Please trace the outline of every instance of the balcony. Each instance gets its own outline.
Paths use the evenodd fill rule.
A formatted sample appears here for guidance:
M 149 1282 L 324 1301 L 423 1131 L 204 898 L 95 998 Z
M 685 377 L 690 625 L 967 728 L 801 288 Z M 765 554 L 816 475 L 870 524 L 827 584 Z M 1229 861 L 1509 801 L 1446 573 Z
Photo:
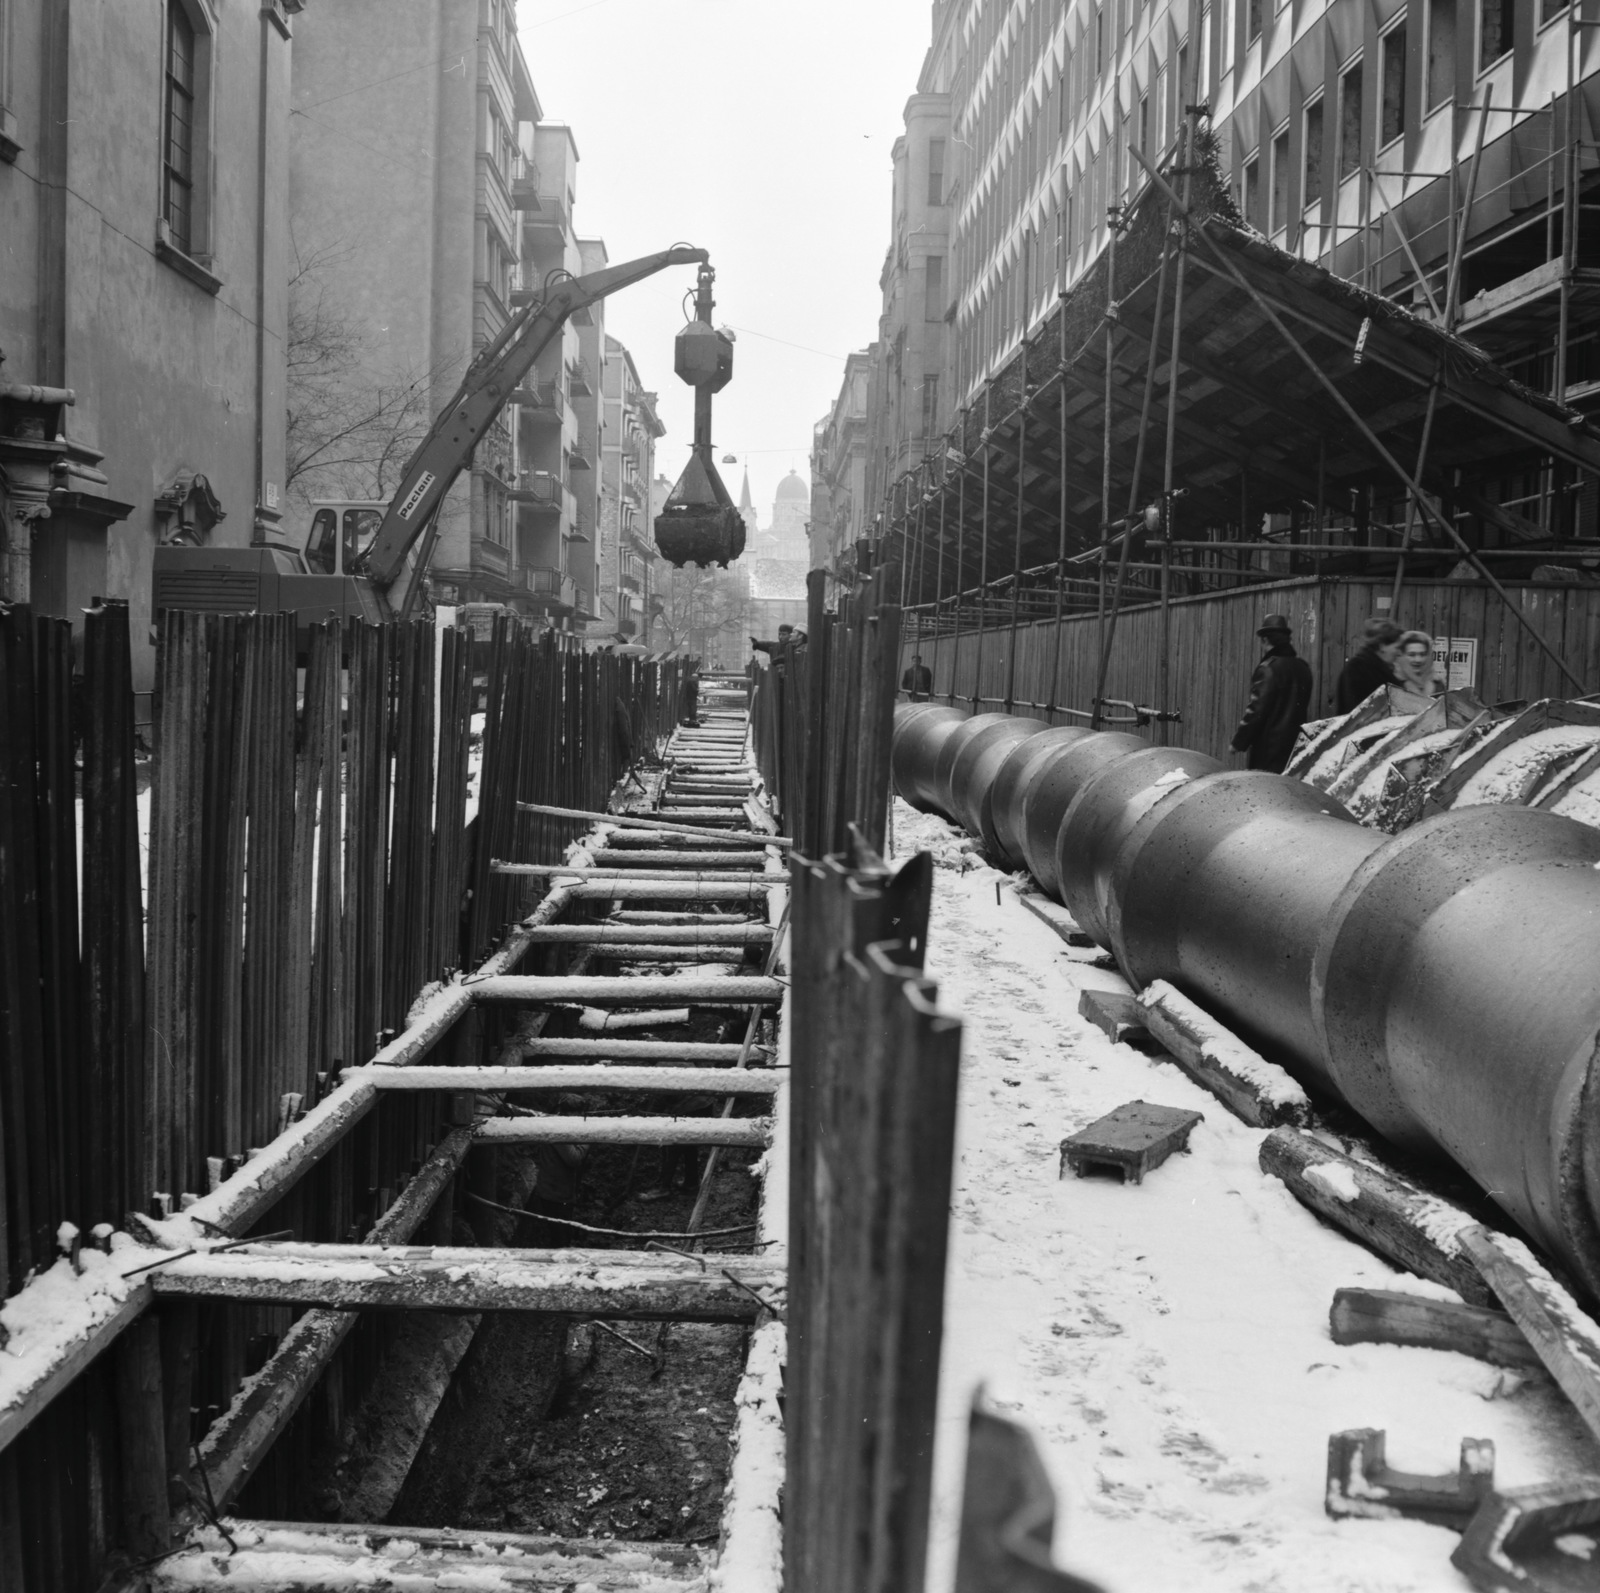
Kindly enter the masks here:
M 595 392 L 591 368 L 586 360 L 581 357 L 568 367 L 568 376 L 569 390 L 575 397 L 593 397 Z
M 536 240 L 547 245 L 564 238 L 570 229 L 570 219 L 564 195 L 547 191 L 534 193 L 536 210 L 528 206 L 518 206 L 525 210 L 524 227 L 526 231 L 536 235 Z
M 507 492 L 511 501 L 543 511 L 559 512 L 563 506 L 564 487 L 556 476 L 548 472 L 525 472 L 521 483 Z
M 541 423 L 560 423 L 563 418 L 565 397 L 561 384 L 552 379 L 514 389 L 509 400 L 519 407 L 525 417 Z
M 539 601 L 544 607 L 560 611 L 570 611 L 576 607 L 576 584 L 571 577 L 558 570 L 536 567 L 524 567 L 516 573 L 520 583 L 530 597 Z
M 594 611 L 592 593 L 589 588 L 573 582 L 575 618 L 581 621 L 591 621 L 598 617 Z
M 593 467 L 591 461 L 581 450 L 578 446 L 574 446 L 569 452 L 568 461 L 569 468 L 573 470 L 592 471 Z
M 529 159 L 519 156 L 514 163 L 509 186 L 514 210 L 526 212 L 537 212 L 543 207 L 539 194 L 540 176 L 538 167 Z
M 509 572 L 510 562 L 509 551 L 503 546 L 480 536 L 472 536 L 470 544 L 470 557 L 471 567 L 474 572 L 486 571 L 503 576 Z
M 619 574 L 619 587 L 623 590 L 637 594 L 642 593 L 642 586 L 639 577 L 629 571 L 624 571 Z

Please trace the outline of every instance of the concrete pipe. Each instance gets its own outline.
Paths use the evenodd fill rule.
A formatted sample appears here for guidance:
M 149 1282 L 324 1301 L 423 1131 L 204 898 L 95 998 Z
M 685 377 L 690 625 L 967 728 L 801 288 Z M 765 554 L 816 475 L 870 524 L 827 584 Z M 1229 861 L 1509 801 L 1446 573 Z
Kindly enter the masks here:
M 1025 867 L 1019 824 L 1022 807 L 1033 783 L 1059 751 L 1093 733 L 1082 727 L 1053 727 L 1030 736 L 1010 750 L 995 776 L 989 799 L 996 849 L 1007 867 L 1014 869 Z
M 1106 949 L 1111 946 L 1106 920 L 1112 866 L 1124 841 L 1145 814 L 1189 780 L 1222 771 L 1223 765 L 1213 758 L 1180 748 L 1148 747 L 1112 760 L 1082 786 L 1068 808 L 1057 833 L 1054 864 L 1060 898 L 1081 929 Z
M 1600 1104 L 1600 1082 L 1592 1079 L 1600 1021 L 1600 831 L 1556 814 L 1516 807 L 1484 806 L 1446 812 L 1388 839 L 1351 876 L 1324 926 L 1313 965 L 1313 1020 L 1339 1091 L 1361 1115 L 1397 1144 L 1448 1154 L 1524 1229 L 1568 1262 L 1597 1297 L 1600 1291 L 1600 1124 L 1582 1131 Z
M 1026 717 L 1007 717 L 999 725 L 990 725 L 967 741 L 954 761 L 950 783 L 955 815 L 969 833 L 979 838 L 992 854 L 999 850 L 993 824 L 992 803 L 994 782 L 1008 757 L 1020 743 L 1049 728 L 1043 720 Z
M 1135 988 L 1166 978 L 1225 1019 L 1245 1037 L 1297 1064 L 1296 1070 L 1326 1091 L 1336 1091 L 1312 1021 L 1310 984 L 1319 931 L 1352 874 L 1388 838 L 1358 825 L 1338 802 L 1297 781 L 1261 772 L 1224 772 L 1189 781 L 1150 809 L 1128 835 L 1111 866 L 1106 920 L 1113 952 Z
M 896 705 L 891 756 L 891 776 L 894 793 L 923 811 L 941 811 L 935 795 L 933 780 L 939 749 L 944 739 L 968 718 L 968 711 L 962 708 L 929 703 Z
M 939 811 L 959 824 L 961 820 L 952 785 L 955 764 L 967 747 L 987 730 L 1010 723 L 1011 716 L 1001 713 L 980 713 L 969 718 L 955 728 L 939 742 L 932 781 Z
M 1140 738 L 1119 731 L 1093 734 L 1061 749 L 1029 787 L 1012 821 L 1021 838 L 1021 849 L 1027 866 L 1042 889 L 1052 896 L 1059 896 L 1059 882 L 1056 876 L 1056 839 L 1065 813 L 1082 787 L 1113 760 L 1148 748 L 1149 744 Z

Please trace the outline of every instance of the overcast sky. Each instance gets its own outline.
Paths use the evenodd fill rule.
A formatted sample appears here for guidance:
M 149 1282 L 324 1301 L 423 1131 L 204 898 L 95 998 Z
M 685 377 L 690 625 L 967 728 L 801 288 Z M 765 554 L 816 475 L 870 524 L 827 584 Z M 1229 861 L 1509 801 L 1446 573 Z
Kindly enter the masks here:
M 578 235 L 604 239 L 613 264 L 684 242 L 708 248 L 717 271 L 717 324 L 737 328 L 734 380 L 714 401 L 715 457 L 734 452 L 740 464 L 719 466 L 735 499 L 746 461 L 763 525 L 769 520 L 775 486 L 791 467 L 807 477 L 811 429 L 837 396 L 845 354 L 873 339 L 881 303 L 877 280 L 890 235 L 890 154 L 930 36 L 929 0 L 551 0 L 517 0 L 520 37 L 545 118 L 571 124 L 580 156 L 575 216 Z M 672 341 L 683 321 L 682 298 L 695 273 L 685 266 L 624 290 L 606 303 L 606 329 L 628 345 L 645 385 L 659 390 L 667 433 L 658 448 L 658 470 L 674 481 L 688 457 L 693 394 L 672 372 Z

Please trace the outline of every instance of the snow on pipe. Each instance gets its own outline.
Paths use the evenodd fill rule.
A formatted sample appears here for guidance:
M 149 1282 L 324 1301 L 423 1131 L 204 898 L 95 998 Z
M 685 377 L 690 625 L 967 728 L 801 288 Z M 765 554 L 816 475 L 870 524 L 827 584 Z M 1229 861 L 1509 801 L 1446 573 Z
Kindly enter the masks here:
M 1600 830 L 1549 812 L 1505 805 L 1451 809 L 1391 836 L 1359 825 L 1338 801 L 1295 779 L 1225 769 L 1201 754 L 1152 746 L 1133 736 L 1056 728 L 1006 740 L 994 727 L 1007 717 L 920 704 L 897 708 L 892 766 L 896 792 L 916 806 L 960 818 L 1008 868 L 1025 867 L 1117 961 L 1136 988 L 1165 978 L 1409 1151 L 1450 1156 L 1512 1219 L 1570 1266 L 1594 1297 L 1600 1298 L 1600 979 Z

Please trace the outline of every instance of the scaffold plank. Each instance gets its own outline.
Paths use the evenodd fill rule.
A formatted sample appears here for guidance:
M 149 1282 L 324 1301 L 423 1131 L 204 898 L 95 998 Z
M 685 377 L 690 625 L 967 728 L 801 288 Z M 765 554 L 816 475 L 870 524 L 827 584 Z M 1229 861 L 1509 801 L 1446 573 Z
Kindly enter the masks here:
M 770 1140 L 770 1125 L 765 1119 L 652 1115 L 626 1116 L 551 1115 L 546 1117 L 520 1116 L 490 1118 L 478 1125 L 475 1137 L 479 1142 L 491 1144 L 584 1144 L 714 1146 L 763 1148 Z
M 499 1092 L 560 1089 L 565 1090 L 612 1089 L 682 1093 L 707 1093 L 761 1096 L 775 1093 L 784 1074 L 772 1069 L 640 1067 L 598 1065 L 578 1066 L 544 1065 L 540 1066 L 472 1066 L 358 1070 L 381 1090 L 422 1091 L 430 1090 Z

